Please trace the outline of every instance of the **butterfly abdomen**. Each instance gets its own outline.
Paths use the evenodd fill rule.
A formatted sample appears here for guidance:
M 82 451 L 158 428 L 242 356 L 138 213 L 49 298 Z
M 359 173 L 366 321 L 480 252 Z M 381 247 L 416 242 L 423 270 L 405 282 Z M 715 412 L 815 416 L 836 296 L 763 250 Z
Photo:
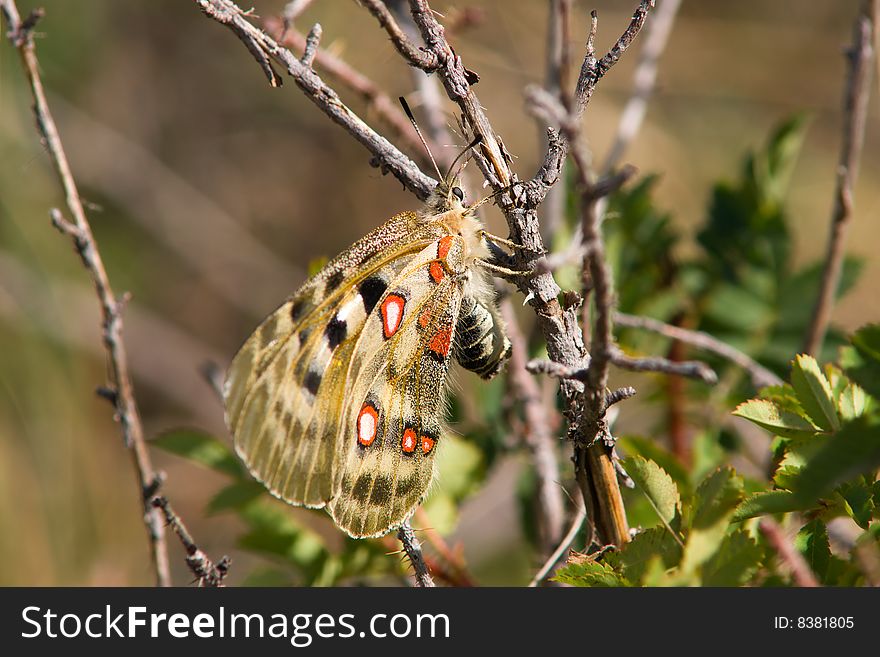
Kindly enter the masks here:
M 464 367 L 485 379 L 490 379 L 497 374 L 510 354 L 511 346 L 504 329 L 503 324 L 493 308 L 484 304 L 475 298 L 469 296 L 462 299 L 461 310 L 457 324 L 456 359 Z

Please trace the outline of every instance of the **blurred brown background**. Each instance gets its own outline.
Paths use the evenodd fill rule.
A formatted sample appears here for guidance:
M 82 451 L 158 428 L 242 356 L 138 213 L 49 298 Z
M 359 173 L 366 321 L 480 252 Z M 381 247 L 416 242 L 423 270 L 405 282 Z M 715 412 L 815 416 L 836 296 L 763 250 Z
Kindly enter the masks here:
M 301 283 L 310 260 L 335 254 L 395 212 L 418 204 L 395 180 L 368 166 L 368 153 L 322 115 L 291 83 L 273 90 L 239 41 L 187 1 L 45 0 L 37 47 L 49 98 L 115 289 L 134 295 L 126 314 L 126 337 L 147 436 L 180 426 L 196 426 L 225 437 L 221 405 L 196 370 L 208 359 L 225 365 L 256 323 Z M 98 305 L 71 245 L 49 225 L 48 208 L 64 203 L 53 173 L 36 137 L 27 89 L 17 55 L 4 39 L 0 56 L 0 585 L 149 585 L 151 577 L 131 466 L 106 402 L 93 393 L 107 375 L 98 330 Z M 798 110 L 811 114 L 808 137 L 792 183 L 790 206 L 799 263 L 818 258 L 824 250 L 839 143 L 844 66 L 841 47 L 849 42 L 856 0 L 685 1 L 660 66 L 659 85 L 641 134 L 624 159 L 646 173 L 659 171 L 658 202 L 686 233 L 702 218 L 712 181 L 735 175 L 744 150 L 760 145 L 776 122 Z M 444 14 L 465 6 L 482 8 L 485 20 L 452 37 L 457 51 L 482 78 L 476 90 L 523 177 L 531 175 L 540 157 L 539 128 L 523 109 L 522 87 L 543 81 L 547 1 L 437 2 L 431 3 Z M 392 97 L 412 91 L 411 75 L 367 12 L 348 0 L 317 0 L 297 23 L 304 32 L 319 19 L 327 46 L 384 87 Z M 835 321 L 849 330 L 880 316 L 880 261 L 875 256 L 880 233 L 880 108 L 873 98 L 848 250 L 869 260 L 859 286 L 835 311 Z M 243 571 L 254 558 L 235 551 L 236 525 L 227 516 L 205 518 L 202 509 L 221 484 L 220 478 L 163 453 L 154 453 L 158 467 L 168 472 L 167 492 L 203 547 L 212 555 L 231 554 Z M 502 547 L 511 493 L 502 476 L 468 505 L 458 534 L 475 560 L 489 561 Z M 635 50 L 602 81 L 585 117 L 595 153 L 604 155 L 630 90 Z M 629 19 L 636 0 L 577 0 L 572 49 L 579 59 L 590 8 L 599 9 L 599 50 L 612 44 Z M 375 118 L 352 93 L 331 81 L 349 105 L 376 126 Z M 188 581 L 178 544 L 170 543 L 177 583 Z M 256 12 L 266 17 L 281 12 L 283 0 L 259 0 Z M 491 216 L 494 231 L 506 235 L 498 216 Z M 36 4 L 22 0 L 18 7 L 24 15 Z

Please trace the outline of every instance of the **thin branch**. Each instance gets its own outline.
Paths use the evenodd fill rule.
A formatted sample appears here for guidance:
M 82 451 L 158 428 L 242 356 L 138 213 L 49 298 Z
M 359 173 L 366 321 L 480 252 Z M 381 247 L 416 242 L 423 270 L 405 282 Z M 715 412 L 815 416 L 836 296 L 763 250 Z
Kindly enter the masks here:
M 653 16 L 650 24 L 645 30 L 638 62 L 635 69 L 633 88 L 629 99 L 621 114 L 614 140 L 600 170 L 606 174 L 615 168 L 641 128 L 647 109 L 648 102 L 655 89 L 659 59 L 665 49 L 682 0 L 663 0 Z
M 423 148 L 407 118 L 400 109 L 398 104 L 372 80 L 339 57 L 326 49 L 316 48 L 314 52 L 313 64 L 356 93 L 366 102 L 369 111 L 373 112 L 390 131 L 392 136 L 402 141 L 410 152 L 422 154 Z M 292 48 L 296 51 L 304 53 L 307 45 L 307 38 L 291 23 L 286 25 L 276 17 L 268 17 L 263 22 L 264 27 L 271 37 L 278 39 L 279 45 Z M 424 164 L 431 165 L 427 159 Z
M 177 535 L 187 554 L 186 561 L 188 567 L 195 576 L 199 587 L 221 587 L 228 573 L 231 560 L 225 555 L 216 565 L 196 544 L 186 528 L 165 497 L 159 496 L 151 500 L 152 507 L 161 510 L 167 523 Z
M 755 361 L 747 355 L 724 342 L 704 332 L 686 329 L 665 323 L 649 317 L 637 316 L 616 312 L 614 316 L 614 321 L 617 326 L 647 330 L 716 354 L 732 362 L 746 371 L 750 376 L 753 386 L 757 389 L 767 386 L 781 385 L 784 381 L 775 374 Z
M 543 583 L 563 560 L 568 553 L 570 547 L 583 525 L 586 518 L 586 512 L 582 498 L 577 498 L 577 508 L 573 519 L 570 528 L 557 547 L 531 581 L 528 586 L 531 587 L 536 587 Z
M 852 218 L 854 202 L 854 190 L 858 175 L 865 130 L 873 69 L 874 49 L 874 35 L 878 19 L 880 0 L 863 0 L 853 30 L 853 45 L 847 53 L 849 64 L 848 79 L 844 96 L 844 118 L 843 133 L 827 252 L 819 292 L 802 350 L 808 354 L 816 354 L 821 348 L 829 325 L 842 271 L 846 235 Z
M 419 587 L 433 587 L 435 586 L 421 550 L 421 545 L 414 533 L 409 521 L 402 524 L 398 532 L 398 538 L 401 542 L 405 553 L 409 559 L 414 569 L 416 585 Z
M 322 80 L 312 69 L 305 65 L 291 52 L 248 21 L 245 13 L 231 0 L 195 0 L 205 14 L 233 31 L 260 64 L 273 86 L 280 85 L 280 78 L 273 77 L 269 58 L 282 64 L 305 95 L 336 123 L 342 127 L 373 154 L 371 164 L 391 173 L 408 189 L 421 199 L 426 199 L 438 182 L 421 172 L 415 163 L 387 140 L 376 132 L 342 102 L 337 93 Z
M 773 519 L 765 516 L 759 523 L 759 528 L 772 548 L 783 562 L 790 568 L 795 584 L 801 587 L 818 587 L 819 585 L 815 575 L 804 558 L 794 547 L 785 535 L 779 524 Z
M 473 577 L 468 570 L 460 544 L 457 544 L 455 548 L 451 548 L 440 533 L 431 526 L 430 519 L 423 507 L 419 505 L 413 517 L 421 524 L 420 531 L 423 532 L 428 542 L 434 549 L 445 564 L 450 568 L 452 572 L 445 573 L 447 582 L 454 586 L 465 587 L 474 587 Z M 432 566 L 431 571 L 439 577 L 442 570 Z
M 439 66 L 437 54 L 415 45 L 397 23 L 391 12 L 382 0 L 358 0 L 377 19 L 381 27 L 387 32 L 392 43 L 397 50 L 411 66 L 417 67 L 427 72 L 434 72 Z
M 7 23 L 7 35 L 11 43 L 19 50 L 34 100 L 34 111 L 38 127 L 64 190 L 67 207 L 74 221 L 66 220 L 58 209 L 51 209 L 52 224 L 71 238 L 80 257 L 91 277 L 101 306 L 104 343 L 110 365 L 112 397 L 116 416 L 121 425 L 124 441 L 132 457 L 138 480 L 144 522 L 146 526 L 157 586 L 170 586 L 171 582 L 166 543 L 161 515 L 147 503 L 158 488 L 162 478 L 154 469 L 145 442 L 142 424 L 134 397 L 127 356 L 123 340 L 122 310 L 125 302 L 114 294 L 100 253 L 96 244 L 55 123 L 47 103 L 32 37 L 32 29 L 42 14 L 41 10 L 34 11 L 24 22 L 20 21 L 14 0 L 0 0 L 0 9 Z
M 565 507 L 560 484 L 561 477 L 556 449 L 559 439 L 551 434 L 551 424 L 536 381 L 526 370 L 527 349 L 526 340 L 519 326 L 509 299 L 505 300 L 499 305 L 511 345 L 511 354 L 508 366 L 508 384 L 516 401 L 521 405 L 525 422 L 522 432 L 522 440 L 528 450 L 537 481 L 537 515 L 540 543 L 545 554 L 558 543 L 564 529 Z
M 656 372 L 687 377 L 699 380 L 709 385 L 715 385 L 718 381 L 718 376 L 708 365 L 699 361 L 677 361 L 659 357 L 652 357 L 636 358 L 628 356 L 616 350 L 612 355 L 611 362 L 617 367 L 631 371 L 644 372 Z

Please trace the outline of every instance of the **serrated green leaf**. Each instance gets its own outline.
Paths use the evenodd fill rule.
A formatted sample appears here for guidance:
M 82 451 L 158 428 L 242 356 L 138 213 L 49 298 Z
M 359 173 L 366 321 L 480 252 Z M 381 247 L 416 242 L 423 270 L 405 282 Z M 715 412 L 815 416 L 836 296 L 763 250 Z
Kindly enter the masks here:
M 835 406 L 830 384 L 821 370 L 816 359 L 808 355 L 798 355 L 792 363 L 791 383 L 801 404 L 814 424 L 826 431 L 836 431 L 840 426 L 840 421 Z
M 743 529 L 738 529 L 726 536 L 718 550 L 701 568 L 701 581 L 704 586 L 722 586 L 727 587 L 742 586 L 755 574 L 760 567 L 764 552 L 763 548 Z
M 775 472 L 773 478 L 773 483 L 778 489 L 793 490 L 793 486 L 796 485 L 796 479 L 800 472 L 802 466 L 790 465 L 780 465 Z
M 742 417 L 762 427 L 776 435 L 793 438 L 811 436 L 820 430 L 806 419 L 783 409 L 770 401 L 753 399 L 742 403 L 733 411 L 733 415 Z
M 622 572 L 629 582 L 640 583 L 650 561 L 652 557 L 659 556 L 662 560 L 665 568 L 670 568 L 676 565 L 681 558 L 681 547 L 664 527 L 653 527 L 638 533 L 631 541 L 623 546 L 617 551 L 611 552 L 605 556 L 605 561 L 618 572 Z
M 825 495 L 840 483 L 858 475 L 872 472 L 880 466 L 880 418 L 866 416 L 862 416 L 845 424 L 837 434 L 819 439 L 819 449 L 808 458 L 797 480 L 798 495 L 803 503 L 812 502 Z
M 824 523 L 817 519 L 805 525 L 798 533 L 794 542 L 795 547 L 802 555 L 821 583 L 825 582 L 831 555 L 828 537 Z
M 672 477 L 682 496 L 690 496 L 691 486 L 687 469 L 681 463 L 673 454 L 658 444 L 656 440 L 636 436 L 626 435 L 618 438 L 616 444 L 622 449 L 622 453 L 629 455 L 638 455 L 655 462 Z
M 784 383 L 783 384 L 774 386 L 768 386 L 760 389 L 758 393 L 760 399 L 772 402 L 781 409 L 802 417 L 806 414 L 798 399 L 793 387 L 790 384 Z
M 839 402 L 840 414 L 844 420 L 851 420 L 862 415 L 866 409 L 868 403 L 868 399 L 864 390 L 859 386 L 855 384 L 848 384 L 839 395 Z
M 726 467 L 717 470 L 711 474 L 700 484 L 695 493 L 694 512 L 691 524 L 694 529 L 705 529 L 721 521 L 734 511 L 743 497 L 743 481 L 732 468 Z
M 841 349 L 840 356 L 840 364 L 850 379 L 860 385 L 867 393 L 875 398 L 880 400 L 880 324 L 870 324 L 858 330 L 851 338 L 852 346 Z
M 726 519 L 704 529 L 694 529 L 688 533 L 680 565 L 673 578 L 673 584 L 683 586 L 698 586 L 703 584 L 701 577 L 701 567 L 718 553 L 726 534 L 727 528 Z
M 194 462 L 219 472 L 237 477 L 247 476 L 242 466 L 229 447 L 210 434 L 195 429 L 176 429 L 164 433 L 152 440 L 150 444 L 166 451 L 183 457 Z
M 552 580 L 578 587 L 624 587 L 629 586 L 628 582 L 608 564 L 587 560 L 569 563 L 558 570 Z
M 803 504 L 794 493 L 787 491 L 766 491 L 768 492 L 757 493 L 747 498 L 737 507 L 732 518 L 732 523 L 767 514 L 791 512 L 803 508 Z
M 232 483 L 224 488 L 212 498 L 208 505 L 208 514 L 212 514 L 231 509 L 240 509 L 262 496 L 266 493 L 266 489 L 259 482 L 252 480 L 242 480 Z
M 843 484 L 839 489 L 839 493 L 845 501 L 845 509 L 848 515 L 863 529 L 867 529 L 871 521 L 875 507 L 874 504 L 872 486 L 865 482 L 863 478 L 859 478 L 859 480 Z
M 670 476 L 658 464 L 639 456 L 634 456 L 623 461 L 623 466 L 640 490 L 644 493 L 663 522 L 676 530 L 680 519 L 681 501 L 678 489 Z

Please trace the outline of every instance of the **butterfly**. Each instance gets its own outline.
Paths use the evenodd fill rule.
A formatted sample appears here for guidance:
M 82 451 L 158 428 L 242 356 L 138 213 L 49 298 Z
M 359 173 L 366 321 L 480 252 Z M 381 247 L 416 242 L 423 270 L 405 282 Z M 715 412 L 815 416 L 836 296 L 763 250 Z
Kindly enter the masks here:
M 420 212 L 399 213 L 331 260 L 255 330 L 232 360 L 224 386 L 226 417 L 236 452 L 251 472 L 273 495 L 293 505 L 326 509 L 338 527 L 354 538 L 379 537 L 407 521 L 426 494 L 434 474 L 436 453 L 443 441 L 443 419 L 451 360 L 487 379 L 497 374 L 510 354 L 511 347 L 497 309 L 492 279 L 487 237 L 507 243 L 484 232 L 472 206 L 467 206 L 457 178 L 448 172 Z

